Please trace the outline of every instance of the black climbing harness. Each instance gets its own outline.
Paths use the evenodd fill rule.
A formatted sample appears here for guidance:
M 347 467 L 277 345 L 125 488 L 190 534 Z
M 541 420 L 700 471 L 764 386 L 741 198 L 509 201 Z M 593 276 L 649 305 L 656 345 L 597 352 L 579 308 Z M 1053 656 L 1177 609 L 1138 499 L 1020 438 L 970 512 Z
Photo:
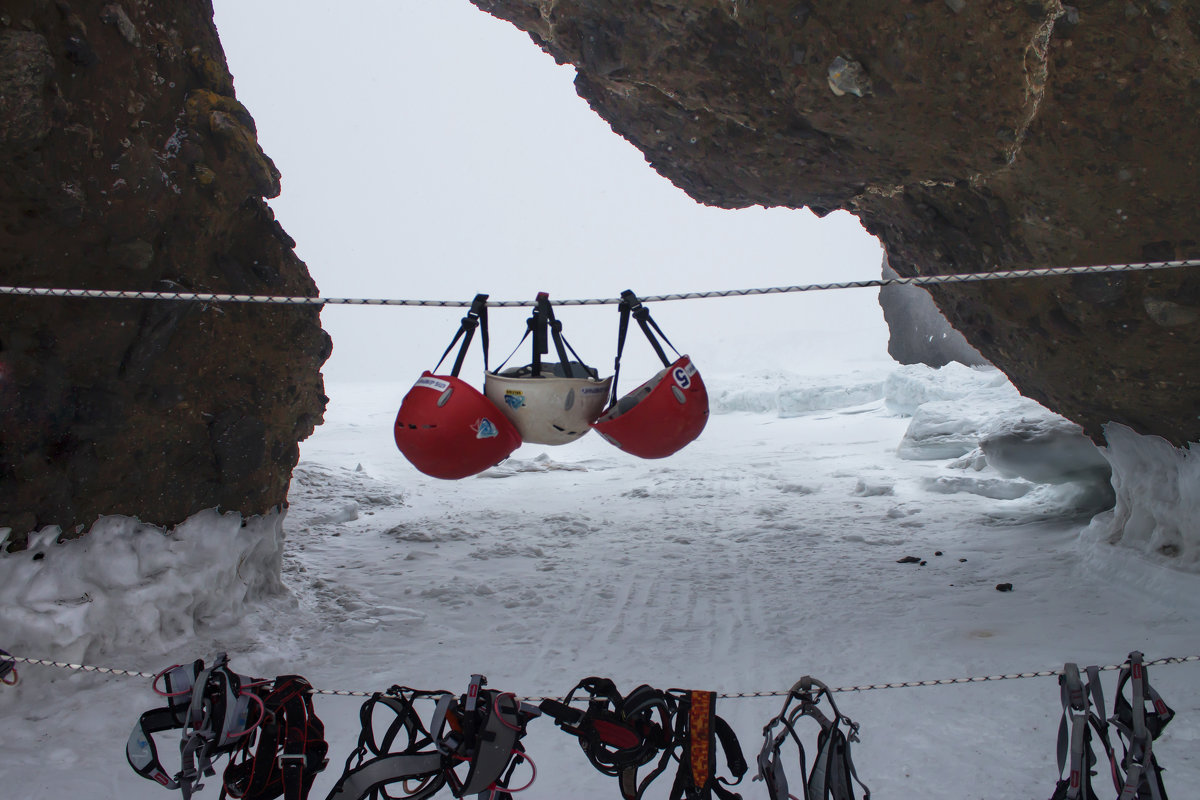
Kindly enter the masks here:
M 805 676 L 792 686 L 781 710 L 763 729 L 764 743 L 758 757 L 758 773 L 754 779 L 766 782 L 771 800 L 787 800 L 791 797 L 785 768 L 780 758 L 781 750 L 789 737 L 797 744 L 802 783 L 801 800 L 854 800 L 853 782 L 861 786 L 863 800 L 870 800 L 870 790 L 858 777 L 850 754 L 850 743 L 859 741 L 857 724 L 840 713 L 827 686 L 815 678 Z M 801 717 L 812 717 L 820 726 L 811 772 L 807 767 L 805 749 L 796 728 Z M 818 706 L 824 697 L 834 718 L 827 717 Z M 776 726 L 783 726 L 777 734 L 773 732 Z M 842 731 L 843 722 L 848 732 Z M 794 700 L 798 705 L 790 707 Z
M 420 691 L 398 686 L 374 695 L 363 704 L 360 713 L 362 728 L 357 749 L 348 757 L 343 774 L 329 795 L 327 800 L 424 800 L 448 785 L 454 796 L 480 795 L 483 799 L 511 800 L 510 783 L 517 766 L 526 762 L 533 766 L 520 741 L 530 720 L 540 715 L 538 709 L 518 701 L 513 694 L 486 689 L 486 679 L 481 675 L 473 675 L 467 693 L 458 697 L 446 691 Z M 394 716 L 380 738 L 376 735 L 375 713 L 383 708 Z M 435 704 L 428 728 L 415 707 L 418 702 Z M 459 774 L 462 763 L 468 765 L 465 776 Z
M 16 663 L 7 651 L 0 649 L 0 683 L 10 686 L 15 686 L 19 681 L 19 675 L 16 669 Z
M 324 738 L 324 726 L 313 709 L 312 686 L 303 678 L 294 674 L 276 677 L 274 684 L 263 697 L 264 713 L 262 724 L 241 740 L 242 744 L 232 755 L 224 773 L 222 795 L 245 800 L 271 800 L 281 796 L 286 800 L 306 800 L 316 775 L 327 766 L 328 745 Z
M 621 794 L 625 800 L 640 800 L 652 781 L 665 771 L 673 759 L 680 763 L 670 795 L 671 800 L 710 800 L 714 793 L 721 800 L 740 800 L 740 796 L 724 787 L 738 784 L 748 768 L 732 728 L 714 712 L 716 694 L 711 692 L 672 689 L 665 692 L 643 684 L 622 698 L 611 680 L 593 677 L 581 681 L 562 701 L 544 700 L 540 707 L 564 731 L 577 737 L 588 760 L 603 774 L 618 777 Z M 718 741 L 733 779 L 716 776 L 716 755 Z M 568 705 L 580 689 L 588 693 L 588 708 L 581 711 Z M 653 769 L 639 779 L 638 770 L 658 758 Z
M 638 769 L 654 760 L 659 754 L 670 747 L 673 739 L 673 720 L 677 705 L 674 698 L 665 692 L 643 684 L 622 698 L 611 679 L 590 677 L 579 682 L 562 702 L 551 699 L 542 700 L 539 709 L 553 719 L 562 730 L 578 738 L 583 752 L 595 768 L 606 775 L 618 777 L 621 793 L 625 800 L 636 800 L 661 769 L 638 781 Z M 588 694 L 587 710 L 572 708 L 569 704 L 580 689 Z

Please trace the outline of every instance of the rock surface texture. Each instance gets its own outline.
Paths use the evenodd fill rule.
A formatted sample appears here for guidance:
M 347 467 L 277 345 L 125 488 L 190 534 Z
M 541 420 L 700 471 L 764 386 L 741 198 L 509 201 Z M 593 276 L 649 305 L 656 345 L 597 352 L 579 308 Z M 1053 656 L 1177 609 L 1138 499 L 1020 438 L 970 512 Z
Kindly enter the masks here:
M 902 275 L 985 271 L 1018 266 L 1073 266 L 1200 257 L 1200 155 L 1200 8 L 1185 2 L 1101 2 L 1072 7 L 1062 3 L 949 0 L 471 0 L 476 6 L 519 27 L 556 60 L 577 67 L 576 91 L 621 135 L 640 148 L 655 169 L 701 203 L 730 208 L 757 205 L 851 210 L 884 243 L 891 266 Z M 1200 271 L 1190 268 L 1164 272 L 976 283 L 934 290 L 943 313 L 987 359 L 1005 371 L 1023 393 L 1080 424 L 1098 442 L 1109 420 L 1180 443 L 1200 440 Z
M 314 295 L 317 288 L 263 199 L 280 193 L 280 174 L 258 146 L 253 118 L 236 99 L 208 2 L 191 0 L 7 0 L 0 8 L 0 284 L 21 286 Z M 326 400 L 319 368 L 331 350 L 316 307 L 304 307 L 0 296 L 0 526 L 9 527 L 9 546 L 20 546 L 28 531 L 59 524 L 67 537 L 87 528 L 100 514 L 122 514 L 170 526 L 204 508 L 259 514 L 283 503 L 300 442 L 321 420 Z

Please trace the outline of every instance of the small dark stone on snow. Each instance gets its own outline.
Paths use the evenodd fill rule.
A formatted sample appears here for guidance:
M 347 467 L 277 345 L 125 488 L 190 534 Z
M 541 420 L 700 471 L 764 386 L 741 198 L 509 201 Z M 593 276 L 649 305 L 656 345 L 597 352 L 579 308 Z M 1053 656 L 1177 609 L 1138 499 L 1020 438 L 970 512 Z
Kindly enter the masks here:
M 960 563 L 965 562 L 968 560 L 965 558 L 960 558 L 958 559 Z
M 928 561 L 922 560 L 919 563 L 919 565 L 924 566 L 928 563 L 926 562 Z
M 1013 585 L 1010 583 L 1001 583 L 996 585 L 996 590 L 1002 592 L 1011 592 L 1013 589 Z
M 905 564 L 910 563 L 922 563 L 921 559 L 917 557 L 911 556 L 905 556 L 897 561 L 897 563 Z
M 939 557 L 943 555 L 943 552 L 941 551 L 935 551 L 935 556 L 939 556 Z

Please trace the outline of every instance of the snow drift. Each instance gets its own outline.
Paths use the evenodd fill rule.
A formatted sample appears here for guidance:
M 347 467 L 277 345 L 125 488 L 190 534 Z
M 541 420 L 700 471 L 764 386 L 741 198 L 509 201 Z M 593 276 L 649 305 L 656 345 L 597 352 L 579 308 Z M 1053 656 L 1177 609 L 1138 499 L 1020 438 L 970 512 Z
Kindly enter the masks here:
M 155 642 L 163 649 L 195 638 L 206 628 L 225 626 L 255 600 L 285 592 L 280 576 L 283 547 L 283 512 L 250 519 L 209 510 L 198 513 L 169 533 L 131 518 L 113 516 L 100 519 L 87 536 L 58 543 L 60 531 L 54 526 L 31 536 L 29 549 L 0 557 L 0 606 L 3 610 L 5 648 L 13 652 L 48 654 L 59 660 L 88 661 Z

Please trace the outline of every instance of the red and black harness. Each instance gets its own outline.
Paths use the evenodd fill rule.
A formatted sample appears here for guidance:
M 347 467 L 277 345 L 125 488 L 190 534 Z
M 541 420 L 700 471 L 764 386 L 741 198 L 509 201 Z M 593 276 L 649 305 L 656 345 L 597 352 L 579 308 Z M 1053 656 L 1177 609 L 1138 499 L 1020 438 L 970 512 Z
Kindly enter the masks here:
M 231 671 L 225 654 L 219 654 L 207 668 L 202 660 L 169 668 L 155 677 L 154 690 L 167 699 L 168 706 L 142 713 L 126 745 L 127 760 L 138 774 L 169 789 L 179 789 L 186 800 L 202 787 L 203 777 L 216 775 L 213 762 L 225 754 L 234 760 L 225 771 L 223 795 L 250 800 L 270 800 L 282 796 L 287 800 L 305 800 L 316 774 L 325 767 L 328 746 L 323 737 L 323 725 L 313 711 L 310 685 L 299 676 L 282 676 L 273 681 L 255 680 Z M 154 734 L 180 730 L 181 770 L 169 775 L 159 759 Z
M 733 800 L 740 797 L 724 787 L 738 783 L 748 768 L 731 727 L 714 713 L 715 693 L 678 690 L 662 691 L 643 684 L 622 697 L 610 679 L 591 677 L 579 682 L 563 701 L 547 699 L 539 707 L 566 732 L 577 737 L 588 760 L 601 773 L 619 778 L 619 788 L 624 800 L 640 800 L 650 783 L 664 772 L 673 758 L 681 763 L 671 792 L 671 800 L 708 800 L 715 793 L 720 800 Z M 734 780 L 716 777 L 716 754 L 718 741 Z M 572 708 L 569 704 L 580 689 L 588 693 L 587 710 Z M 639 780 L 638 770 L 658 758 L 658 764 Z

